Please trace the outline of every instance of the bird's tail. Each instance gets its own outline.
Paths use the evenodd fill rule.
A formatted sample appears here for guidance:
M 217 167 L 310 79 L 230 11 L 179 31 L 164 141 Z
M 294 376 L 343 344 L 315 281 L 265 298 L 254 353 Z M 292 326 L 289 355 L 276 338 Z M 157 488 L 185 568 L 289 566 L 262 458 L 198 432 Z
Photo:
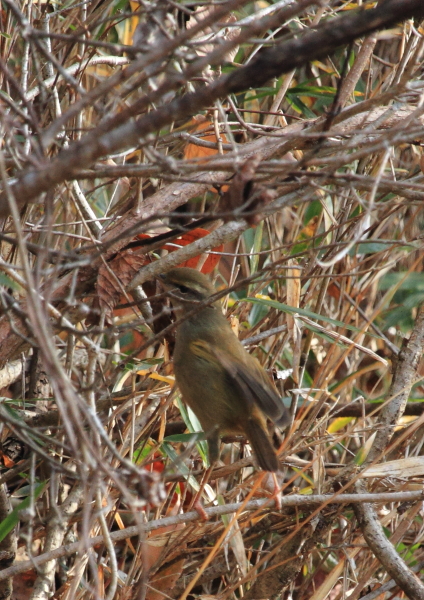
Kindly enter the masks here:
M 261 423 L 253 419 L 248 419 L 244 427 L 246 435 L 253 449 L 260 468 L 266 471 L 275 472 L 279 470 L 279 463 L 278 458 L 269 438 Z

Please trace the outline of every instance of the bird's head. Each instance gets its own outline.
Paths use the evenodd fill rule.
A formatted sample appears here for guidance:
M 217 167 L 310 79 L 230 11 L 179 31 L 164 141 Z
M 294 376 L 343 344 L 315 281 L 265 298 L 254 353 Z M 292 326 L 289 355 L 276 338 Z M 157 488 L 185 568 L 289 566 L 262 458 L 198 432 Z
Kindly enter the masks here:
M 174 268 L 165 273 L 159 275 L 159 279 L 169 294 L 174 305 L 190 311 L 197 304 L 205 300 L 216 292 L 211 282 L 205 275 L 194 269 L 183 267 L 178 268 Z

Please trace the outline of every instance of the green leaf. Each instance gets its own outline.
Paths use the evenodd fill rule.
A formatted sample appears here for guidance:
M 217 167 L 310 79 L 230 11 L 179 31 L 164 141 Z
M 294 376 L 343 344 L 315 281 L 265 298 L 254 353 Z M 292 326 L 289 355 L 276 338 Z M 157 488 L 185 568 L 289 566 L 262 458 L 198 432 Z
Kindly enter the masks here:
M 186 480 L 193 488 L 196 491 L 200 490 L 200 486 L 196 479 L 191 475 L 189 469 L 179 458 L 173 447 L 169 444 L 165 442 L 162 443 L 162 448 L 164 452 L 172 462 L 173 464 L 183 476 Z
M 263 98 L 269 96 L 275 96 L 277 89 L 273 87 L 265 87 L 261 88 L 257 88 L 256 91 L 256 95 L 249 95 L 249 100 L 254 100 Z M 243 100 L 244 98 L 244 93 L 242 96 Z
M 262 221 L 255 230 L 255 232 L 253 244 L 250 250 L 251 255 L 250 260 L 250 268 L 251 274 L 257 273 L 259 262 L 260 257 L 259 253 L 262 245 L 263 231 L 264 222 Z
M 260 298 L 253 298 L 249 297 L 240 300 L 243 301 L 262 304 L 290 314 L 296 314 L 303 315 L 309 318 L 323 321 L 329 323 L 335 327 L 342 327 L 355 332 L 363 332 L 362 330 L 353 326 L 331 318 L 318 314 L 306 309 L 300 308 L 295 308 L 276 301 Z M 379 338 L 379 336 L 366 332 L 364 332 L 372 337 Z
M 424 291 L 424 273 L 414 273 L 412 272 L 408 274 L 405 272 L 394 272 L 388 273 L 381 278 L 379 284 L 379 290 L 388 290 L 399 285 L 399 289 L 403 290 L 420 291 Z
M 377 432 L 374 432 L 366 441 L 362 447 L 359 450 L 355 456 L 354 463 L 357 465 L 362 465 L 365 461 L 367 457 L 375 439 Z
M 286 98 L 289 103 L 298 112 L 304 115 L 308 119 L 315 119 L 316 117 L 315 113 L 309 109 L 304 102 L 300 100 L 297 96 L 292 96 L 288 95 Z
M 205 440 L 206 437 L 203 431 L 201 431 L 194 433 L 187 433 L 171 435 L 164 438 L 163 441 L 167 442 L 188 443 L 193 443 L 197 441 Z
M 128 0 L 119 0 L 114 7 L 113 10 L 112 14 L 115 14 L 120 11 L 126 9 L 128 2 Z
M 321 202 L 320 202 L 316 200 L 311 202 L 306 206 L 306 207 L 304 215 L 303 224 L 306 226 L 313 217 L 318 216 L 322 213 L 323 208 Z
M 150 368 L 153 366 L 159 365 L 163 363 L 165 359 L 161 358 L 152 358 L 154 357 L 150 358 L 144 359 L 139 362 L 137 362 L 136 367 L 141 370 Z
M 18 284 L 3 273 L 0 273 L 0 285 L 6 287 L 14 289 L 18 289 Z
M 333 99 L 336 92 L 335 88 L 327 86 L 321 86 L 321 87 L 301 84 L 288 89 L 287 95 L 298 95 L 319 98 L 323 97 Z
M 197 417 L 191 409 L 183 403 L 180 397 L 178 399 L 178 406 L 182 417 L 187 427 L 192 434 L 196 434 L 200 431 L 202 431 L 202 427 Z M 201 457 L 204 465 L 207 469 L 210 466 L 208 457 L 207 442 L 205 441 L 199 441 L 196 446 Z
M 402 543 L 399 543 L 396 547 L 396 551 L 401 554 L 404 560 L 408 562 L 409 566 L 413 566 L 417 561 L 419 554 L 415 559 L 414 555 L 417 550 L 418 552 L 421 547 L 421 543 L 419 542 L 414 544 L 409 547 Z
M 384 250 L 390 249 L 394 242 L 392 240 L 385 242 L 370 242 L 359 244 L 355 251 L 353 248 L 352 252 L 356 255 L 372 254 L 380 252 Z
M 312 488 L 314 487 L 314 483 L 312 478 L 303 471 L 295 466 L 291 466 L 291 469 L 295 472 L 309 484 Z M 306 492 L 301 490 L 300 493 L 307 494 L 312 494 L 312 490 L 308 489 Z
M 424 291 L 417 293 L 408 293 L 407 297 L 404 299 L 403 303 L 406 308 L 410 308 L 410 309 L 414 308 L 420 304 L 424 301 Z
M 400 327 L 400 325 L 404 325 L 404 329 L 412 326 L 412 322 L 411 313 L 410 309 L 404 306 L 399 306 L 392 309 L 384 315 L 384 322 L 383 329 L 386 330 L 390 329 L 392 327 Z M 408 322 L 405 326 L 405 319 Z
M 339 431 L 345 427 L 353 421 L 354 421 L 354 417 L 341 417 L 334 419 L 334 420 L 327 428 L 328 433 L 335 433 Z
M 332 337 L 330 335 L 326 335 L 325 332 L 312 325 L 308 323 L 303 322 L 303 326 L 316 334 L 316 336 L 320 337 L 326 341 L 332 344 L 336 344 L 338 346 L 342 348 L 345 348 L 349 345 L 340 340 L 336 340 Z
M 362 465 L 364 462 L 366 458 L 366 456 L 365 452 L 363 448 L 360 448 L 357 453 L 355 457 L 354 461 L 356 465 Z
M 28 398 L 13 398 L 15 399 L 0 396 L 0 402 L 5 403 L 3 404 L 22 405 L 28 407 L 36 406 L 36 402 L 54 401 L 54 397 L 45 396 L 47 397 Z M 18 413 L 18 417 L 21 418 L 22 414 Z
M 297 255 L 301 253 L 305 253 L 310 246 L 311 246 L 311 241 L 306 241 L 308 242 L 304 242 L 298 243 L 293 245 L 291 250 L 290 251 L 290 255 Z
M 388 538 L 386 539 L 390 539 L 390 538 L 392 534 L 392 533 L 389 528 L 388 528 L 384 526 L 383 527 L 383 531 L 385 535 Z
M 8 535 L 19 522 L 19 513 L 23 510 L 27 509 L 30 505 L 31 501 L 31 497 L 27 497 L 15 507 L 11 513 L 0 523 L 0 543 Z M 34 493 L 34 501 L 40 496 L 46 485 L 44 481 L 36 487 Z
M 150 444 L 146 444 L 142 443 L 137 449 L 135 449 L 132 457 L 132 461 L 134 464 L 138 464 L 142 462 L 148 455 L 151 451 L 152 450 L 152 446 Z

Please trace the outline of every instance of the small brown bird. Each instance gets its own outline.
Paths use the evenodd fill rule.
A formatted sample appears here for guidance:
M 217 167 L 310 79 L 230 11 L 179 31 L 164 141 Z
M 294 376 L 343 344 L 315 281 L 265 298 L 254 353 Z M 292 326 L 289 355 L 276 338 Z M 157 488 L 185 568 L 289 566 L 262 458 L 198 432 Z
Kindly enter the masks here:
M 221 435 L 244 435 L 250 441 L 259 465 L 263 470 L 275 472 L 279 467 L 277 455 L 267 433 L 266 416 L 282 428 L 288 424 L 288 414 L 276 389 L 261 365 L 253 356 L 249 355 L 235 335 L 222 312 L 220 302 L 202 307 L 177 327 L 174 355 L 174 369 L 176 380 L 184 400 L 196 414 L 208 438 L 209 456 L 212 465 L 219 457 L 219 443 Z M 215 289 L 207 277 L 194 269 L 186 268 L 175 268 L 159 276 L 170 296 L 178 318 L 192 311 L 199 304 L 215 293 Z

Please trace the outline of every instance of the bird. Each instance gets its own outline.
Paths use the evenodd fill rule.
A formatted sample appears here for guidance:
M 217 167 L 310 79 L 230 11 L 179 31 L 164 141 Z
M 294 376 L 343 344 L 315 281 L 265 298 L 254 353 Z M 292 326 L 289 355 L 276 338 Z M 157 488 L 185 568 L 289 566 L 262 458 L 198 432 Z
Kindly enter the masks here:
M 217 292 L 207 276 L 194 269 L 186 267 L 176 267 L 158 276 L 170 298 L 176 315 L 184 318 L 176 327 L 173 361 L 175 378 L 184 402 L 191 408 L 199 420 L 208 440 L 209 460 L 212 465 L 218 461 L 220 453 L 220 437 L 224 435 L 242 435 L 248 439 L 260 468 L 265 471 L 276 472 L 279 468 L 278 457 L 267 431 L 267 417 L 282 429 L 289 424 L 289 415 L 272 381 L 257 359 L 248 353 L 234 333 L 223 313 L 219 301 L 208 304 L 207 299 Z

